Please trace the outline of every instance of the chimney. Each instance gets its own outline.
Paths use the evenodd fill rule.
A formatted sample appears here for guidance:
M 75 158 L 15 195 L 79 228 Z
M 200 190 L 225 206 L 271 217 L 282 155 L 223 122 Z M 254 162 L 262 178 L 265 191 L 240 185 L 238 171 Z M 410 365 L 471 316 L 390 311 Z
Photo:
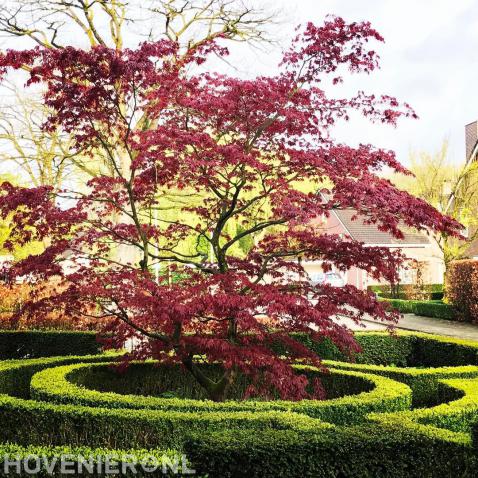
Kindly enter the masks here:
M 478 121 L 475 121 L 465 126 L 465 130 L 466 152 L 466 160 L 468 161 L 478 140 Z

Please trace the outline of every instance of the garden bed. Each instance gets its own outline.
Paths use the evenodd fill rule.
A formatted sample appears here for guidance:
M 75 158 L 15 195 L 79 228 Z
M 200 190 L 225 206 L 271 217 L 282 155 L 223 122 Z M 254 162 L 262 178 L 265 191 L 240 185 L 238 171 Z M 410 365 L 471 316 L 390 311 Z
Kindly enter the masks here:
M 110 365 L 115 358 L 114 354 L 78 355 L 90 347 L 77 346 L 77 355 L 4 361 L 0 363 L 0 402 L 2 451 L 23 456 L 40 451 L 53 456 L 61 451 L 95 450 L 96 454 L 114 454 L 121 462 L 124 450 L 143 450 L 138 453 L 175 457 L 186 454 L 189 464 L 202 477 L 329 477 L 476 476 L 478 397 L 478 343 L 423 334 L 401 333 L 394 336 L 380 332 L 365 332 L 355 335 L 363 350 L 351 362 L 327 341 L 314 343 L 305 335 L 295 336 L 325 359 L 329 373 L 298 365 L 297 372 L 321 376 L 330 395 L 327 399 L 290 402 L 279 400 L 243 400 L 239 398 L 243 384 L 237 390 L 237 397 L 221 403 L 212 402 L 203 398 L 183 370 L 150 362 L 133 364 L 127 372 L 119 375 Z M 145 476 L 165 476 L 159 472 Z

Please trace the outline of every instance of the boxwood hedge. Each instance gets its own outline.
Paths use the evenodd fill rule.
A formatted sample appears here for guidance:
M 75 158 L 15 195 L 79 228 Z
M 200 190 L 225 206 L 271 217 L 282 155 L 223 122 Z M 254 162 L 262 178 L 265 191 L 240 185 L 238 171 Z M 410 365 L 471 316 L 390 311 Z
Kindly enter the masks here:
M 295 336 L 326 359 L 325 364 L 332 368 L 331 377 L 340 378 L 341 388 L 348 379 L 355 395 L 338 397 L 322 402 L 265 402 L 257 401 L 214 403 L 202 400 L 137 396 L 106 392 L 87 388 L 90 371 L 105 369 L 112 355 L 82 355 L 87 349 L 70 347 L 67 352 L 78 355 L 0 362 L 0 441 L 17 443 L 0 445 L 0 455 L 6 451 L 24 456 L 41 449 L 53 455 L 87 445 L 104 451 L 143 448 L 159 453 L 157 447 L 184 451 L 200 476 L 217 477 L 424 477 L 477 477 L 478 436 L 478 342 L 409 333 L 390 334 L 365 332 L 355 335 L 363 350 L 352 364 L 329 341 L 314 342 L 304 334 Z M 312 368 L 297 367 L 303 373 L 317 373 Z M 46 351 L 60 350 L 63 345 L 53 346 Z M 410 410 L 410 388 L 414 397 Z
M 288 478 L 292 477 L 327 478 L 337 477 L 360 478 L 419 478 L 448 478 L 452 476 L 471 478 L 477 475 L 476 456 L 466 435 L 413 424 L 385 423 L 349 427 L 336 427 L 316 433 L 303 434 L 292 430 L 269 430 L 257 432 L 242 430 L 238 432 L 225 430 L 206 435 L 195 434 L 186 442 L 185 451 L 199 473 L 207 473 L 210 477 L 233 478 Z
M 450 378 L 473 378 L 478 376 L 478 366 L 441 367 L 437 368 L 401 367 L 388 367 L 373 365 L 344 363 L 331 361 L 327 361 L 325 364 L 340 369 L 362 371 L 368 373 L 376 374 L 386 376 L 402 383 L 406 383 L 412 390 L 412 407 L 418 407 L 431 405 L 444 400 L 455 399 L 457 394 L 451 390 L 441 386 L 441 379 Z
M 465 380 L 461 379 L 449 379 L 440 381 L 452 389 L 460 392 L 457 399 L 428 408 L 419 408 L 412 410 L 398 412 L 377 414 L 373 413 L 369 415 L 370 419 L 378 421 L 391 421 L 396 420 L 400 423 L 411 420 L 423 424 L 429 424 L 435 427 L 444 428 L 452 431 L 470 433 L 473 425 L 478 415 L 478 378 Z
M 421 316 L 453 320 L 456 318 L 456 311 L 454 307 L 439 300 L 435 300 L 423 301 L 415 300 L 393 299 L 381 298 L 380 301 L 388 303 L 390 306 L 404 314 L 410 313 Z
M 0 444 L 0 477 L 30 478 L 34 476 L 44 478 L 53 476 L 86 476 L 105 477 L 112 476 L 111 469 L 119 470 L 122 477 L 154 477 L 177 476 L 192 469 L 191 463 L 184 459 L 181 452 L 168 449 L 131 449 L 125 450 L 101 448 L 61 446 L 56 447 L 31 445 L 26 446 L 10 443 Z M 184 463 L 188 469 L 182 468 Z
M 0 332 L 0 359 L 9 359 L 32 358 L 55 356 L 76 355 L 88 355 L 100 353 L 100 345 L 97 340 L 95 332 L 57 331 L 17 331 L 5 330 Z

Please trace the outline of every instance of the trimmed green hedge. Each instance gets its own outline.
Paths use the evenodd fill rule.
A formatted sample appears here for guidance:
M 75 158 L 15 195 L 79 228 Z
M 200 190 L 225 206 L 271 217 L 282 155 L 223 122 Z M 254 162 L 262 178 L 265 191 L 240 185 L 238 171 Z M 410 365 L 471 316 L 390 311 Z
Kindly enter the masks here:
M 0 330 L 0 359 L 11 359 L 32 358 L 73 355 L 90 355 L 99 353 L 100 347 L 96 339 L 96 334 L 92 332 L 58 331 L 14 331 Z
M 208 473 L 210 477 L 233 478 L 288 478 L 292 477 L 313 478 L 345 477 L 350 478 L 419 478 L 435 478 L 455 476 L 463 478 L 476 477 L 476 458 L 470 445 L 470 441 L 465 435 L 411 424 L 404 427 L 394 422 L 346 428 L 336 427 L 316 433 L 300 433 L 293 431 L 225 431 L 204 435 L 193 435 L 186 444 L 186 452 L 198 473 Z
M 110 449 L 149 448 L 185 450 L 193 468 L 210 478 L 237 477 L 417 477 L 477 477 L 478 436 L 478 342 L 421 334 L 405 333 L 363 332 L 355 335 L 362 348 L 356 363 L 345 363 L 343 354 L 328 341 L 312 342 L 308 336 L 298 334 L 297 338 L 328 359 L 324 363 L 332 369 L 325 379 L 333 388 L 335 398 L 321 402 L 308 400 L 297 402 L 233 401 L 217 403 L 200 400 L 131 395 L 103 391 L 114 385 L 121 391 L 120 382 L 101 383 L 103 375 L 95 371 L 106 371 L 113 355 L 55 357 L 25 360 L 13 360 L 0 363 L 0 441 L 16 441 L 19 445 L 5 445 L 23 456 L 30 450 L 41 449 L 53 454 L 85 445 Z M 139 373 L 123 391 L 137 390 L 144 377 Z M 317 368 L 296 366 L 301 373 L 317 374 Z M 132 366 L 139 371 L 151 371 L 152 363 Z M 340 396 L 348 384 L 356 395 Z M 427 408 L 410 409 L 411 391 L 414 405 Z M 102 388 L 101 392 L 84 386 Z
M 0 439 L 5 442 L 14 441 L 22 445 L 33 444 L 62 445 L 67 444 L 72 446 L 85 445 L 96 447 L 121 448 L 146 447 L 181 448 L 186 437 L 193 431 L 204 433 L 225 429 L 245 429 L 266 430 L 271 429 L 318 430 L 327 425 L 318 420 L 301 414 L 286 411 L 242 412 L 181 412 L 156 410 L 110 409 L 78 406 L 74 405 L 57 405 L 21 399 L 0 395 L 0 410 L 2 421 Z
M 13 441 L 20 444 L 87 446 L 117 448 L 155 447 L 156 446 L 177 448 L 181 446 L 186 436 L 192 431 L 216 430 L 225 428 L 288 429 L 304 430 L 319 429 L 328 426 L 318 420 L 302 414 L 285 411 L 255 411 L 207 412 L 118 409 L 99 408 L 71 405 L 57 405 L 28 399 L 28 391 L 26 387 L 34 373 L 56 364 L 65 364 L 86 360 L 111 360 L 111 356 L 106 355 L 99 357 L 64 357 L 2 362 L 0 369 L 0 409 L 2 424 L 0 428 L 0 440 L 4 442 Z
M 471 378 L 478 377 L 478 342 L 455 338 L 438 336 L 422 333 L 400 332 L 395 339 L 397 341 L 406 340 L 408 353 L 401 358 L 406 367 L 386 366 L 373 364 L 350 363 L 326 360 L 325 365 L 338 369 L 354 370 L 369 373 L 383 375 L 408 385 L 413 390 L 413 406 L 421 406 L 439 403 L 445 399 L 456 399 L 456 393 L 449 391 L 448 396 L 444 391 L 444 387 L 440 385 L 440 379 L 457 378 Z M 371 342 L 374 336 L 380 337 L 388 334 L 381 332 L 365 332 Z
M 184 476 L 176 474 L 174 467 L 177 463 L 179 473 L 182 469 L 182 453 L 174 450 L 148 449 L 132 449 L 126 450 L 99 448 L 63 446 L 59 447 L 39 446 L 23 446 L 15 444 L 0 444 L 0 477 L 6 476 L 19 478 L 44 477 L 51 477 L 52 474 L 44 460 L 48 460 L 48 465 L 53 466 L 54 476 L 80 476 L 111 477 L 112 473 L 106 472 L 105 462 L 107 461 L 122 472 L 121 477 L 145 477 Z M 68 463 L 68 474 L 61 474 L 61 458 Z M 90 474 L 87 464 L 91 458 L 93 463 L 99 465 L 94 467 L 94 472 Z M 147 470 L 148 464 L 150 468 L 158 466 L 158 470 L 152 473 Z M 192 468 L 190 463 L 186 462 L 188 469 Z M 40 461 L 36 461 L 36 457 L 40 457 Z M 37 467 L 41 468 L 36 474 Z M 164 465 L 165 473 L 162 472 Z M 6 458 L 9 463 L 5 463 Z
M 400 424 L 407 420 L 411 420 L 419 423 L 447 429 L 452 431 L 470 433 L 473 425 L 478 417 L 478 378 L 474 379 L 453 379 L 441 380 L 439 381 L 452 389 L 460 392 L 460 397 L 455 400 L 440 404 L 434 407 L 426 408 L 418 408 L 414 410 L 400 412 L 380 414 L 371 414 L 369 417 L 374 420 L 380 421 L 396 419 Z
M 413 313 L 413 309 L 414 301 L 401 299 L 396 299 L 380 298 L 380 302 L 385 302 L 395 309 L 402 313 L 402 314 Z
M 100 362 L 104 361 L 109 362 L 119 354 L 111 353 L 106 354 L 87 356 L 75 356 L 53 357 L 34 359 L 0 361 L 0 393 L 6 394 L 22 398 L 30 398 L 30 385 L 31 379 L 35 373 L 49 367 L 78 363 Z
M 451 367 L 429 368 L 415 368 L 385 367 L 373 365 L 350 364 L 335 362 L 326 362 L 327 365 L 346 370 L 353 370 L 382 375 L 407 384 L 412 390 L 412 406 L 419 407 L 433 405 L 442 401 L 456 398 L 456 394 L 440 386 L 440 380 L 451 378 L 461 378 L 465 379 L 478 377 L 478 366 L 473 366 Z
M 454 391 L 448 397 L 455 395 L 455 400 L 432 407 L 392 413 L 374 413 L 369 416 L 376 424 L 351 427 L 336 427 L 316 433 L 300 434 L 291 431 L 248 433 L 217 432 L 207 436 L 194 435 L 186 444 L 186 451 L 200 473 L 207 470 L 212 476 L 231 477 L 287 477 L 291 476 L 314 477 L 422 477 L 430 478 L 456 476 L 472 478 L 478 475 L 477 459 L 478 441 L 478 379 L 465 380 L 461 379 L 436 380 L 439 376 L 476 375 L 478 367 L 450 367 L 432 370 L 420 369 L 403 369 L 397 372 L 391 368 L 374 365 L 367 366 L 356 364 L 356 368 L 379 371 L 404 378 L 409 371 L 411 377 L 426 376 Z M 466 346 L 476 349 L 478 344 L 465 341 L 458 342 L 467 342 L 450 345 Z M 469 431 L 473 433 L 473 447 Z
M 413 309 L 413 314 L 424 316 L 451 320 L 455 319 L 456 313 L 454 309 L 451 305 L 446 304 L 442 302 L 436 302 L 430 301 L 428 302 L 415 302 Z
M 375 331 L 373 332 L 355 332 L 355 338 L 362 351 L 351 359 L 356 363 L 390 366 L 412 367 L 416 366 L 439 367 L 448 365 L 457 366 L 472 364 L 478 365 L 478 342 L 417 332 L 398 331 L 393 334 L 387 332 Z M 317 342 L 312 341 L 307 334 L 297 334 L 293 336 L 316 353 L 323 359 L 343 362 L 348 361 L 346 356 L 342 353 L 327 339 Z M 279 350 L 279 353 L 286 354 L 287 350 Z
M 392 335 L 387 332 L 371 333 L 373 332 L 357 332 L 355 338 L 362 351 L 352 357 L 348 357 L 343 353 L 328 339 L 324 339 L 318 342 L 312 340 L 308 334 L 302 333 L 292 334 L 292 337 L 305 345 L 323 359 L 342 361 L 352 360 L 359 363 L 390 365 L 407 365 L 409 358 L 413 353 L 415 339 L 411 334 L 396 334 Z M 287 350 L 281 345 L 276 344 L 274 347 L 277 353 L 284 355 L 287 354 Z
M 457 316 L 454 307 L 441 301 L 420 301 L 410 300 L 392 299 L 380 298 L 380 301 L 388 303 L 392 307 L 398 310 L 402 313 L 412 313 L 416 315 L 453 320 Z
M 148 397 L 133 395 L 123 395 L 116 393 L 105 393 L 77 386 L 69 381 L 74 378 L 76 372 L 98 368 L 104 368 L 106 364 L 78 364 L 47 369 L 34 375 L 31 382 L 31 394 L 34 399 L 59 403 L 70 403 L 98 407 L 138 409 L 152 409 L 186 411 L 222 411 L 226 412 L 237 411 L 291 411 L 337 424 L 348 424 L 357 423 L 364 420 L 365 415 L 373 411 L 388 411 L 409 409 L 411 405 L 411 390 L 407 385 L 382 377 L 357 372 L 332 370 L 324 378 L 335 380 L 339 379 L 341 388 L 348 384 L 350 394 L 342 397 L 323 401 L 313 400 L 303 400 L 296 402 L 278 400 L 272 401 L 229 401 L 218 403 L 207 400 L 199 400 L 172 398 Z M 317 371 L 311 367 L 297 366 L 298 371 Z M 355 395 L 351 395 L 364 388 L 370 390 Z

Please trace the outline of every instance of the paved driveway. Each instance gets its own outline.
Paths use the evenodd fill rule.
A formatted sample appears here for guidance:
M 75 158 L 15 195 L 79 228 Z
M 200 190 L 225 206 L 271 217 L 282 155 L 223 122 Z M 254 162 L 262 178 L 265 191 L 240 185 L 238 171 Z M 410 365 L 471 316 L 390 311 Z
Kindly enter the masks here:
M 398 329 L 416 331 L 459 338 L 474 340 L 478 341 L 478 326 L 469 323 L 433 318 L 418 316 L 411 314 L 405 314 L 398 323 L 396 327 Z M 366 319 L 364 322 L 371 327 L 383 327 L 383 325 L 375 321 Z
M 413 314 L 405 314 L 395 327 L 396 329 L 422 332 L 459 338 L 474 340 L 478 341 L 478 325 L 467 323 L 427 317 L 417 316 Z M 336 321 L 355 331 L 363 331 L 386 330 L 387 326 L 383 323 L 369 318 L 363 320 L 362 324 L 357 324 L 350 319 L 342 318 L 337 318 Z

